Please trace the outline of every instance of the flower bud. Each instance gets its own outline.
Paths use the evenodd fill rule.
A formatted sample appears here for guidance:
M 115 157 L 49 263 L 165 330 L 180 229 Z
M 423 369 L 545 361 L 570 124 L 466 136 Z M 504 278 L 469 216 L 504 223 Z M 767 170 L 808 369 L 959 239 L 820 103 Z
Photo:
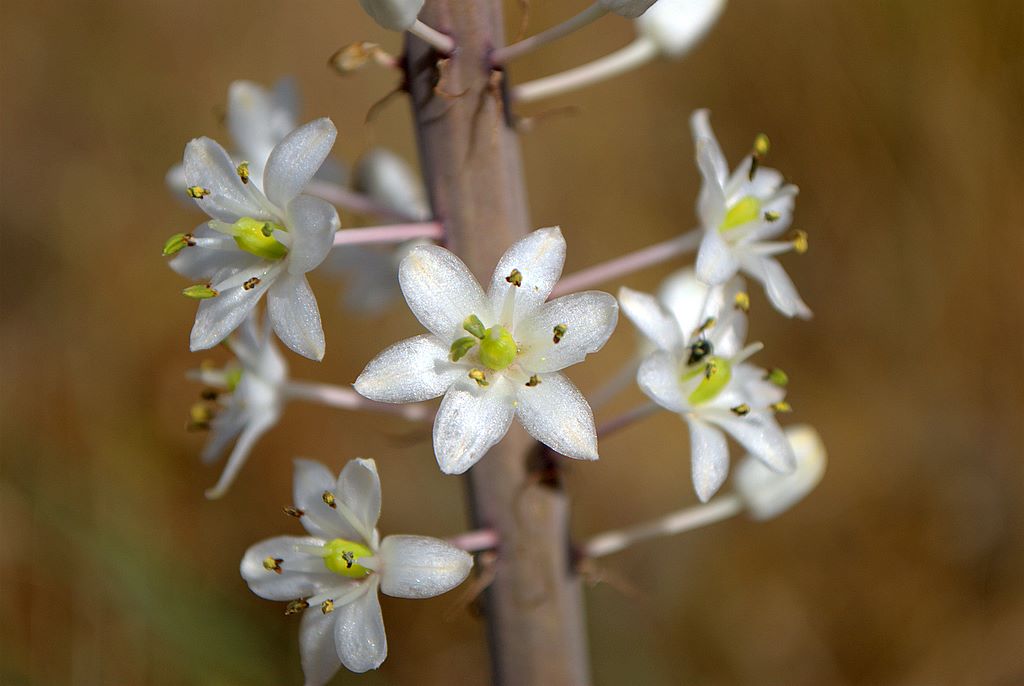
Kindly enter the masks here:
M 415 22 L 420 11 L 424 4 L 425 0 L 360 0 L 360 5 L 374 20 L 384 28 L 396 31 L 404 31 L 410 28 Z
M 795 425 L 786 429 L 786 434 L 796 456 L 796 468 L 792 473 L 781 474 L 772 470 L 759 460 L 751 456 L 746 457 L 736 472 L 736 490 L 747 506 L 749 514 L 754 520 L 765 520 L 773 518 L 796 504 L 815 488 L 824 474 L 827 458 L 825 447 L 818 433 L 808 425 Z
M 672 58 L 680 58 L 686 53 L 700 40 L 716 21 L 725 5 L 725 0 L 660 0 L 635 20 L 640 35 L 654 42 L 664 56 Z
M 630 18 L 636 18 L 648 10 L 658 0 L 598 0 L 598 4 L 605 9 L 616 14 Z

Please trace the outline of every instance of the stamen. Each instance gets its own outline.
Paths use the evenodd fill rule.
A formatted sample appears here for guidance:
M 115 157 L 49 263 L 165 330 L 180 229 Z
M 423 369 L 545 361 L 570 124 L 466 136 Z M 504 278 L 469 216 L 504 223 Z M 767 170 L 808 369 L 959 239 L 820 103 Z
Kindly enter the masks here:
M 690 354 L 687 361 L 687 365 L 693 365 L 698 363 L 713 352 L 713 346 L 711 342 L 702 338 L 690 346 Z
M 325 599 L 321 605 L 321 610 L 324 615 L 329 614 L 334 611 L 334 601 L 331 599 Z
M 211 194 L 209 190 L 201 186 L 196 185 L 186 188 L 186 192 L 188 196 L 194 199 L 201 199 L 205 196 Z
M 203 431 L 210 429 L 210 423 L 214 417 L 214 411 L 208 404 L 203 402 L 192 404 L 189 411 L 189 421 L 187 424 L 187 430 L 192 431 Z
M 483 339 L 485 335 L 485 328 L 478 316 L 474 314 L 470 314 L 463 322 L 463 329 L 478 339 Z
M 792 242 L 794 250 L 797 254 L 802 254 L 806 253 L 809 247 L 808 242 L 808 235 L 805 231 L 799 230 L 795 230 Z
M 534 387 L 538 386 L 541 382 L 539 375 L 533 374 L 530 378 L 525 384 L 525 386 L 530 387 Z
M 468 377 L 476 382 L 479 386 L 484 387 L 489 385 L 489 384 L 483 371 L 479 369 L 474 368 L 468 373 Z
M 736 308 L 744 312 L 744 313 L 749 312 L 750 306 L 750 299 L 749 294 L 744 291 L 740 291 L 735 294 L 734 300 L 734 304 Z
M 300 598 L 289 602 L 286 607 L 285 612 L 285 616 L 297 614 L 309 607 L 309 603 L 305 600 Z
M 293 506 L 285 506 L 282 511 L 287 515 L 296 518 L 300 518 L 306 513 L 300 509 Z
M 691 338 L 696 337 L 707 331 L 715 325 L 717 321 L 715 317 L 707 317 L 691 334 Z
M 175 254 L 186 247 L 196 246 L 196 242 L 192 233 L 177 233 L 170 237 L 165 243 L 162 252 L 163 256 L 169 256 Z
M 322 495 L 323 502 L 333 509 L 337 509 L 337 503 L 334 494 L 328 491 L 324 491 Z
M 283 559 L 269 556 L 263 560 L 263 565 L 266 570 L 280 574 L 284 571 L 281 566 Z
M 341 553 L 341 557 L 345 564 L 347 569 L 351 569 L 355 561 L 355 556 L 353 552 L 346 550 Z
M 745 416 L 749 413 L 751 409 L 747 403 L 743 403 L 734 407 L 730 408 L 732 412 L 739 416 Z
M 513 269 L 509 275 L 504 279 L 509 283 L 517 287 L 521 287 L 523 278 L 522 273 L 517 269 Z
M 770 408 L 774 411 L 780 413 L 789 413 L 793 411 L 791 404 L 785 401 L 780 401 L 770 405 Z
M 789 381 L 788 376 L 781 368 L 773 368 L 765 374 L 764 379 L 777 386 L 782 387 L 786 387 Z
M 248 291 L 253 289 L 259 284 L 261 280 L 257 277 L 252 277 L 243 283 L 243 289 Z
M 755 138 L 752 152 L 750 169 L 748 176 L 748 180 L 753 181 L 761 160 L 768 154 L 770 147 L 770 141 L 767 135 L 760 133 Z
M 182 290 L 182 294 L 186 297 L 193 299 L 201 300 L 215 297 L 220 294 L 218 291 L 212 288 L 210 284 L 194 284 Z
M 449 357 L 452 362 L 457 362 L 463 357 L 477 344 L 478 340 L 471 336 L 459 338 L 450 345 L 450 353 Z
M 764 220 L 770 223 L 777 221 L 781 216 L 779 212 L 775 211 L 766 211 L 764 214 Z
M 558 324 L 553 327 L 553 335 L 552 340 L 554 344 L 558 344 L 562 339 L 565 335 L 567 331 L 567 324 Z
M 242 161 L 236 168 L 236 172 L 240 178 L 243 184 L 248 184 L 250 179 L 249 165 L 249 161 Z

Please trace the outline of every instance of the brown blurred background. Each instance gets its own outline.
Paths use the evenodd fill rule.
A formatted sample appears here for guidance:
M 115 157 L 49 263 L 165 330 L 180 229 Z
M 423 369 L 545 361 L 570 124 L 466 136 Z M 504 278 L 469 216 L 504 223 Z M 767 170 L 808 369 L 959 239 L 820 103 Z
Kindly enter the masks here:
M 759 0 L 733 0 L 708 40 L 683 62 L 659 64 L 582 92 L 526 108 L 527 115 L 572 104 L 575 113 L 548 117 L 523 140 L 535 226 L 561 224 L 568 239 L 570 271 L 691 228 L 698 180 L 686 118 L 694 108 L 708 106 L 728 157 L 737 161 L 759 130 L 772 135 L 771 163 L 801 186 L 795 226 L 810 232 L 811 252 L 783 260 L 816 315 L 810 324 L 785 320 L 755 294 L 751 334 L 768 345 L 758 360 L 791 373 L 792 420 L 815 424 L 831 451 L 826 480 L 807 501 L 775 521 L 759 524 L 739 519 L 679 538 L 649 543 L 603 561 L 587 596 L 595 682 L 606 684 L 1024 684 L 1024 379 L 1021 275 L 1024 271 L 1024 14 L 1019 0 Z M 369 38 L 397 51 L 401 40 L 369 23 L 353 0 L 186 3 L 4 2 L 0 163 L 3 278 L 0 679 L 4 684 L 298 684 L 297 620 L 250 594 L 237 574 L 238 559 L 250 542 L 299 529 L 279 511 L 290 499 L 290 457 L 305 454 L 337 468 L 356 454 L 377 457 L 385 487 L 382 531 L 447 536 L 465 528 L 461 482 L 439 475 L 425 435 L 414 441 L 387 420 L 294 403 L 258 447 L 231 494 L 214 503 L 201 496 L 219 473 L 197 461 L 203 437 L 183 431 L 187 409 L 200 389 L 182 376 L 202 359 L 224 360 L 222 352 L 194 355 L 186 350 L 194 309 L 158 252 L 165 238 L 200 219 L 166 191 L 162 177 L 193 135 L 227 138 L 219 121 L 229 81 L 297 75 L 305 118 L 331 115 L 340 132 L 335 156 L 348 162 L 376 143 L 413 156 L 407 106 L 399 97 L 366 126 L 366 110 L 395 85 L 395 75 L 373 69 L 342 80 L 324 66 L 340 45 Z M 693 503 L 683 424 L 665 413 L 604 441 L 601 462 L 570 468 L 576 530 L 582 537 Z M 483 683 L 487 674 L 481 624 L 450 595 L 424 602 L 383 600 L 391 656 L 379 672 L 336 682 L 375 684 Z M 321 273 L 313 277 L 327 331 L 328 353 L 321 366 L 289 356 L 293 376 L 347 384 L 380 347 L 419 329 L 401 302 L 383 319 L 358 318 L 341 310 L 338 283 Z M 581 63 L 627 43 L 633 33 L 628 21 L 610 18 L 515 65 L 511 77 L 525 80 Z M 571 374 L 587 392 L 633 351 L 635 334 L 625 321 L 607 348 Z M 586 5 L 533 1 L 530 28 L 540 30 Z M 627 279 L 634 288 L 653 290 L 670 265 Z M 641 400 L 635 389 L 601 413 L 604 418 Z M 519 22 L 518 4 L 508 3 L 509 26 Z

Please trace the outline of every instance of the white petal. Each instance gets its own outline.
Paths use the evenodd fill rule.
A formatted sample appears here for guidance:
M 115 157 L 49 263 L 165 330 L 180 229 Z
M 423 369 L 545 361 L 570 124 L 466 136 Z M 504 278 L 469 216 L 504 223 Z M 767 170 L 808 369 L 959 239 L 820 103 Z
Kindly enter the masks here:
M 208 438 L 200 456 L 202 462 L 208 464 L 214 461 L 223 455 L 229 445 L 235 440 L 245 427 L 248 418 L 244 410 L 239 403 L 231 402 L 229 406 L 217 413 L 212 421 Z
M 374 575 L 363 583 L 366 588 L 364 593 L 352 601 L 335 609 L 332 613 L 335 617 L 334 636 L 337 653 L 343 665 L 352 672 L 361 673 L 379 667 L 387 656 L 387 643 L 377 591 L 378 581 Z
M 223 471 L 217 483 L 205 492 L 206 498 L 215 499 L 224 495 L 230 487 L 247 460 L 255 444 L 277 421 L 280 413 L 274 409 L 250 416 L 248 423 L 242 431 L 226 463 Z
M 720 488 L 728 473 L 729 461 L 728 448 L 724 434 L 719 430 L 700 420 L 692 417 L 687 417 L 691 442 L 692 477 L 696 493 L 702 502 L 706 502 Z
M 744 259 L 744 266 L 752 277 L 760 281 L 764 284 L 767 295 L 776 309 L 788 317 L 811 318 L 812 312 L 799 295 L 794 284 L 777 259 L 767 257 Z
M 192 231 L 193 235 L 198 238 L 213 238 L 223 243 L 228 249 L 214 249 L 198 246 L 186 247 L 169 260 L 168 265 L 177 273 L 194 280 L 212 282 L 214 275 L 225 269 L 249 269 L 261 262 L 260 258 L 239 249 L 232 239 L 211 229 L 204 223 Z
M 790 474 L 780 474 L 769 469 L 759 459 L 749 456 L 738 466 L 735 482 L 737 491 L 746 502 L 750 516 L 758 520 L 770 519 L 792 507 L 814 489 L 824 475 L 827 459 L 825 447 L 816 431 L 808 425 L 795 425 L 787 428 L 785 432 L 796 457 L 796 470 Z
M 397 535 L 385 537 L 376 556 L 381 562 L 381 591 L 390 596 L 404 598 L 425 598 L 440 595 L 461 584 L 467 577 L 473 565 L 473 557 L 466 552 L 440 539 L 420 536 Z
M 532 387 L 522 386 L 517 389 L 517 402 L 516 413 L 524 428 L 535 438 L 559 453 L 572 458 L 590 460 L 598 459 L 597 437 L 592 411 L 585 398 L 570 380 L 559 372 L 540 375 L 541 383 Z
M 335 498 L 340 501 L 355 515 L 361 526 L 361 537 L 372 546 L 377 545 L 373 534 L 379 517 L 381 504 L 381 486 L 375 462 L 371 459 L 356 458 L 348 462 L 338 477 L 334 490 Z
M 290 202 L 287 208 L 289 234 L 291 238 L 288 254 L 288 271 L 293 274 L 300 274 L 308 272 L 320 265 L 331 250 L 335 233 L 340 227 L 340 221 L 335 207 L 321 199 L 310 196 L 300 195 Z
M 666 409 L 678 412 L 684 410 L 687 405 L 680 388 L 678 367 L 676 359 L 668 353 L 661 351 L 657 351 L 646 358 L 641 364 L 637 374 L 637 382 L 642 391 L 658 404 Z
M 273 94 L 261 85 L 251 81 L 239 80 L 231 83 L 228 90 L 227 125 L 236 146 L 244 160 L 261 169 L 265 167 L 268 158 L 274 146 L 286 136 L 295 126 L 294 111 L 288 107 L 287 85 L 291 80 L 282 78 L 277 87 L 278 92 Z
M 322 540 L 311 537 L 279 536 L 259 542 L 247 549 L 240 566 L 240 572 L 251 590 L 257 595 L 268 600 L 285 601 L 309 597 L 337 586 L 343 586 L 350 582 L 328 570 L 321 559 L 304 552 L 303 548 L 318 548 L 324 544 Z M 265 568 L 264 562 L 268 557 L 280 560 L 280 573 Z
M 508 381 L 498 376 L 486 387 L 481 387 L 474 381 L 467 378 L 455 382 L 446 393 L 435 418 L 433 430 L 433 444 L 436 458 L 442 471 L 447 474 L 460 474 L 465 472 L 507 433 L 514 415 L 514 395 Z
M 673 273 L 664 281 L 659 289 L 657 299 L 678 323 L 677 329 L 687 336 L 701 324 L 704 311 L 709 303 L 709 287 L 698 279 L 692 267 L 686 267 Z M 623 303 L 624 311 L 627 306 Z
M 267 198 L 279 208 L 284 209 L 301 191 L 320 168 L 330 151 L 336 139 L 337 130 L 329 118 L 321 118 L 308 123 L 294 130 L 277 145 L 269 157 L 264 174 L 264 188 Z
M 660 51 L 668 57 L 678 60 L 702 39 L 714 24 L 725 5 L 725 0 L 659 0 L 646 12 L 636 20 L 638 32 L 655 43 Z
M 561 275 L 566 253 L 566 244 L 559 227 L 537 229 L 516 242 L 504 253 L 494 271 L 488 293 L 495 315 L 500 316 L 506 304 L 506 295 L 510 289 L 514 290 L 515 311 L 513 321 L 501 321 L 507 325 L 511 325 L 527 316 L 545 301 Z M 519 288 L 506 280 L 515 268 L 522 274 L 522 283 Z
M 337 479 L 325 466 L 315 461 L 299 458 L 294 460 L 293 487 L 293 505 L 304 513 L 299 520 L 310 534 L 325 539 L 340 538 L 357 542 L 362 536 L 337 510 L 330 507 L 323 500 L 323 493 L 333 493 L 337 487 Z
M 598 0 L 598 4 L 607 10 L 628 18 L 636 18 L 646 11 L 658 0 Z
M 399 283 L 411 310 L 421 324 L 443 341 L 451 341 L 467 334 L 462 328 L 464 319 L 472 313 L 483 319 L 488 319 L 490 308 L 480 286 L 464 263 L 450 251 L 437 246 L 422 245 L 416 247 L 402 260 L 399 270 Z
M 619 301 L 622 311 L 639 330 L 643 336 L 661 350 L 676 350 L 681 344 L 680 328 L 675 320 L 661 305 L 653 296 L 623 286 L 619 292 Z
M 415 23 L 417 16 L 424 4 L 424 0 L 359 0 L 362 7 L 378 24 L 387 29 L 395 31 L 404 31 L 408 29 Z
M 746 450 L 766 464 L 770 468 L 780 473 L 792 472 L 795 468 L 796 459 L 791 446 L 786 438 L 784 433 L 773 415 L 765 412 L 753 412 L 743 417 L 716 418 L 715 422 L 737 440 Z
M 199 186 L 210 192 L 203 197 L 195 200 L 197 206 L 213 218 L 232 223 L 243 217 L 271 220 L 275 218 L 259 197 L 259 191 L 241 182 L 236 170 L 236 166 L 222 147 L 210 138 L 203 137 L 191 140 L 186 146 L 184 156 L 184 167 L 187 187 Z
M 442 396 L 453 382 L 467 373 L 466 368 L 451 363 L 449 359 L 449 349 L 431 335 L 423 335 L 401 341 L 387 348 L 372 359 L 354 383 L 356 392 L 372 400 L 395 403 L 423 401 Z
M 267 294 L 268 314 L 276 334 L 285 345 L 297 353 L 312 360 L 322 360 L 325 350 L 324 335 L 316 300 L 305 276 L 301 274 L 282 274 Z
M 705 181 L 713 181 L 719 189 L 723 189 L 729 176 L 728 164 L 715 135 L 710 123 L 710 111 L 706 109 L 698 109 L 691 114 L 690 121 L 691 132 L 694 143 L 698 150 L 698 159 L 703 158 L 704 162 L 701 168 Z
M 515 334 L 522 351 L 518 359 L 524 368 L 532 372 L 547 372 L 560 370 L 584 360 L 587 355 L 599 351 L 614 331 L 617 322 L 618 308 L 616 300 L 609 294 L 596 291 L 589 291 L 563 296 L 543 305 L 517 327 Z M 553 341 L 553 332 L 556 325 L 564 325 L 566 329 L 558 344 Z
M 241 285 L 221 291 L 218 296 L 200 301 L 190 339 L 190 350 L 195 351 L 209 349 L 221 342 L 242 323 L 262 296 L 274 282 L 280 271 L 271 271 L 254 288 L 247 290 Z M 229 274 L 221 272 L 212 280 L 215 282 L 224 278 Z
M 324 614 L 319 607 L 311 607 L 303 612 L 300 628 L 300 653 L 305 686 L 324 686 L 338 671 L 341 665 L 334 639 L 335 613 Z
M 402 158 L 388 150 L 381 148 L 374 148 L 361 157 L 357 162 L 353 174 L 353 184 L 356 190 L 365 193 L 381 204 L 396 211 L 424 220 L 429 217 L 429 209 L 424 198 L 422 182 L 412 169 Z
M 739 263 L 733 249 L 716 228 L 706 229 L 698 251 L 696 263 L 696 273 L 699 279 L 709 285 L 716 285 L 723 284 L 736 274 L 739 267 Z

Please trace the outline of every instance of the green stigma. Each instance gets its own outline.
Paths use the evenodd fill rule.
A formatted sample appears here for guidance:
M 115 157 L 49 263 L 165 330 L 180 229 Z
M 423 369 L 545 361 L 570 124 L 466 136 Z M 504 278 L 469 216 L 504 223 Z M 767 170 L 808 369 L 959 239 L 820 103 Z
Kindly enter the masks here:
M 370 570 L 358 564 L 359 559 L 373 557 L 372 551 L 365 546 L 357 543 L 339 538 L 332 540 L 323 545 L 324 563 L 327 569 L 336 574 L 350 578 L 360 579 L 368 575 Z
M 745 196 L 730 207 L 725 217 L 719 227 L 719 231 L 723 232 L 737 228 L 755 220 L 759 219 L 761 212 L 761 202 L 756 198 L 752 196 Z
M 275 260 L 283 258 L 288 252 L 288 248 L 276 240 L 273 236 L 274 231 L 285 231 L 282 226 L 269 222 L 244 217 L 233 224 L 233 234 L 235 242 L 241 249 L 264 259 Z
M 228 392 L 233 392 L 237 387 L 241 380 L 243 371 L 242 367 L 238 366 L 230 366 L 225 371 L 225 384 L 226 382 Z
M 485 335 L 480 343 L 480 359 L 483 364 L 492 370 L 499 371 L 509 367 L 515 359 L 518 352 L 517 344 L 510 333 L 502 325 L 497 325 L 486 330 Z
M 695 368 L 689 369 L 683 376 L 683 381 L 688 380 L 700 374 L 702 378 L 700 384 L 693 390 L 688 398 L 688 402 L 692 405 L 698 405 L 709 401 L 716 397 L 727 385 L 731 378 L 731 363 L 726 359 L 721 357 L 714 356 L 705 358 L 701 364 Z

